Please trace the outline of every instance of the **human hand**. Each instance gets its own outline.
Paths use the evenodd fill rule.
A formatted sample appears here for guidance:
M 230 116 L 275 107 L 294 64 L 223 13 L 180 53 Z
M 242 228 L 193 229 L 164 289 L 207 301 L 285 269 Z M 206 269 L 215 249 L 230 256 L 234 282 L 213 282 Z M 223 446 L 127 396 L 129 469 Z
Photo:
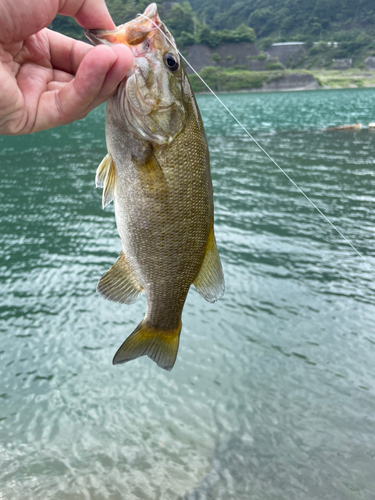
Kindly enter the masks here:
M 111 47 L 103 45 L 93 47 L 83 42 L 77 41 L 46 28 L 52 21 L 57 13 L 74 17 L 81 26 L 87 29 L 115 29 L 104 0 L 8 0 L 0 0 L 0 134 L 14 135 L 31 133 L 69 123 L 84 117 L 93 109 L 114 94 L 119 84 L 133 64 L 133 57 L 130 49 L 121 44 Z

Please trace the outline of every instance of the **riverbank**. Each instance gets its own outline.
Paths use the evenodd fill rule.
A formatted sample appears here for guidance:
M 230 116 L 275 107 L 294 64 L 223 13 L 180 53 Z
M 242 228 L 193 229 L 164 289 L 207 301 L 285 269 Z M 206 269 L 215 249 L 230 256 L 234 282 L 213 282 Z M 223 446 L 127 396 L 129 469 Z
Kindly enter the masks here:
M 322 88 L 334 88 L 332 89 L 349 88 L 375 87 L 375 71 L 353 69 L 349 69 L 344 71 L 326 70 L 311 70 L 311 72 L 317 80 L 319 84 Z
M 353 69 L 343 71 L 327 70 L 287 70 L 265 71 L 251 71 L 240 68 L 221 68 L 209 66 L 202 69 L 199 74 L 208 85 L 216 92 L 234 92 L 255 91 L 259 92 L 270 91 L 284 91 L 330 89 L 350 88 L 371 87 L 375 87 L 375 72 Z M 203 93 L 208 90 L 198 77 L 194 74 L 189 76 L 193 89 L 197 93 Z

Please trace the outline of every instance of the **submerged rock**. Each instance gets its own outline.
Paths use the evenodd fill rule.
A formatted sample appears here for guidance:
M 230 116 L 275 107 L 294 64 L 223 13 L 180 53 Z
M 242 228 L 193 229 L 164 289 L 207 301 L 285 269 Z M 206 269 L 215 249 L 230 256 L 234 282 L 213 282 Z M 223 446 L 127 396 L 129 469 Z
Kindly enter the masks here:
M 342 126 L 330 127 L 325 129 L 326 131 L 337 130 L 360 130 L 362 129 L 362 125 L 361 123 L 357 123 L 357 124 L 344 125 Z

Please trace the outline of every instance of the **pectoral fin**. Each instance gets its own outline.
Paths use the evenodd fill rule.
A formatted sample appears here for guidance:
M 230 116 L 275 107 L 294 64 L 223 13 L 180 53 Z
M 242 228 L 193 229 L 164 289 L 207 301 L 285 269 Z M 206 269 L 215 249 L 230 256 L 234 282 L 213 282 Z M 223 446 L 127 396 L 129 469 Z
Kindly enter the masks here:
M 193 283 L 197 290 L 207 301 L 214 302 L 221 298 L 224 293 L 225 287 L 224 277 L 221 263 L 216 244 L 213 228 L 212 226 L 208 239 L 206 251 L 202 265 L 198 274 Z
M 133 164 L 137 165 L 138 169 L 139 182 L 146 195 L 152 197 L 167 196 L 168 194 L 167 184 L 165 178 L 162 168 L 154 152 L 152 147 L 150 147 L 141 158 L 132 157 Z
M 128 304 L 135 302 L 143 290 L 136 276 L 126 260 L 124 253 L 121 252 L 117 261 L 103 276 L 98 283 L 97 288 L 98 293 L 108 300 Z
M 112 162 L 112 157 L 108 154 L 107 154 L 102 161 L 98 167 L 96 172 L 95 183 L 97 188 L 99 187 L 103 187 L 105 179 L 107 175 L 109 169 Z
M 103 187 L 102 204 L 103 208 L 110 203 L 114 199 L 114 195 L 116 182 L 116 171 L 114 163 L 112 157 L 108 153 L 100 164 L 97 170 L 95 179 L 96 187 Z

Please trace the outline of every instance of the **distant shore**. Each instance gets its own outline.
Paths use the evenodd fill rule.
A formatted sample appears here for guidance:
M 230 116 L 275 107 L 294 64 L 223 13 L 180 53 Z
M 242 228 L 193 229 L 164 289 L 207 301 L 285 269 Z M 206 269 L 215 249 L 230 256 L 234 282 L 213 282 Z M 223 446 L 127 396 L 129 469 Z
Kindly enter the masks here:
M 353 69 L 340 71 L 334 70 L 293 70 L 261 72 L 246 72 L 249 78 L 244 78 L 244 72 L 232 72 L 226 75 L 226 79 L 222 79 L 222 75 L 218 75 L 217 82 L 213 77 L 214 75 L 210 74 L 208 83 L 213 90 L 218 93 L 271 92 L 280 91 L 284 92 L 289 91 L 322 90 L 359 88 L 375 88 L 375 71 Z M 194 76 L 193 75 L 192 82 L 194 91 L 198 94 L 210 93 L 204 89 L 200 81 L 198 86 Z M 252 82 L 256 82 L 255 86 Z
M 375 87 L 375 71 L 355 69 L 349 69 L 341 71 L 329 70 L 311 70 L 311 72 L 317 80 L 322 88 L 332 89 L 349 88 L 367 88 Z

